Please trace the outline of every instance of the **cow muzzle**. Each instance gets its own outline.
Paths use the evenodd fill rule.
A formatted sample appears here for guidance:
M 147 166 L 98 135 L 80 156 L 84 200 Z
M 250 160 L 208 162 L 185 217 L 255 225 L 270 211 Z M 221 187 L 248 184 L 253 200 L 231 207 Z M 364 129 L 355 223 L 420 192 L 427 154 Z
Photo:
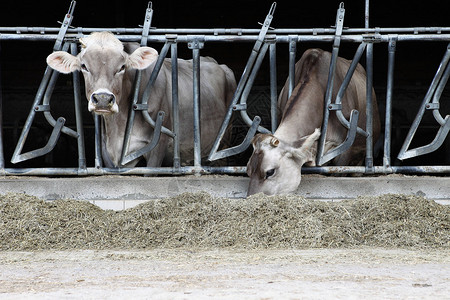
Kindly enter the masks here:
M 89 111 L 92 111 L 97 114 L 107 114 L 118 113 L 118 106 L 116 102 L 116 98 L 115 95 L 109 92 L 105 92 L 101 91 L 103 92 L 95 92 L 91 95 L 89 103 L 89 108 L 88 106 Z

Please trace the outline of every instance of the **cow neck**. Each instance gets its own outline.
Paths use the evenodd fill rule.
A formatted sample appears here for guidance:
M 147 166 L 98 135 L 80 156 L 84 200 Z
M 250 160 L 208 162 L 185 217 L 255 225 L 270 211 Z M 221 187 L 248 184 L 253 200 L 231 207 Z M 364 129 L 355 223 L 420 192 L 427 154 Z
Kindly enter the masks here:
M 294 143 L 304 137 L 313 133 L 316 128 L 320 128 L 323 119 L 322 115 L 314 115 L 305 111 L 301 111 L 295 114 L 291 114 L 282 120 L 279 126 L 273 135 L 281 140 L 288 141 Z
M 115 114 L 105 115 L 103 116 L 106 132 L 113 134 L 113 136 L 118 136 L 122 137 L 125 135 L 126 127 L 129 111 L 129 107 L 131 100 L 131 93 L 129 92 L 128 93 L 122 94 L 120 99 L 117 99 L 117 103 L 119 108 L 119 112 Z M 122 91 L 126 91 L 130 91 L 132 86 L 130 80 L 131 80 L 130 76 L 123 77 Z

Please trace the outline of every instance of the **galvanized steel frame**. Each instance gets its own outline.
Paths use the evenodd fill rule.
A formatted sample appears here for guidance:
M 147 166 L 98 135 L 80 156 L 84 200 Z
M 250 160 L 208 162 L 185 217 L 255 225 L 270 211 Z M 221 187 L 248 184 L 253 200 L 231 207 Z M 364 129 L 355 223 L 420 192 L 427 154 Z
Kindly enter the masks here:
M 78 71 L 73 74 L 75 107 L 77 131 L 64 127 L 64 118 L 60 117 L 56 122 L 50 113 L 50 99 L 58 74 L 47 68 L 12 160 L 16 162 L 48 153 L 56 142 L 61 132 L 78 138 L 79 168 L 4 168 L 4 163 L 1 116 L 2 102 L 0 97 L 0 175 L 56 175 L 147 174 L 182 174 L 245 173 L 246 168 L 242 166 L 220 167 L 201 166 L 199 124 L 199 77 L 200 51 L 207 42 L 255 42 L 254 46 L 228 112 L 209 158 L 213 160 L 240 153 L 248 147 L 255 132 L 274 132 L 276 128 L 276 44 L 289 43 L 289 93 L 293 91 L 296 43 L 315 42 L 333 43 L 331 62 L 324 114 L 326 120 L 331 111 L 335 111 L 343 125 L 350 129 L 348 137 L 340 149 L 323 154 L 323 138 L 319 144 L 318 166 L 325 163 L 349 148 L 356 133 L 366 135 L 366 164 L 362 167 L 343 166 L 337 167 L 304 167 L 303 173 L 362 173 L 366 174 L 409 173 L 450 173 L 450 166 L 408 166 L 396 167 L 391 165 L 392 93 L 396 43 L 406 41 L 450 41 L 450 27 L 380 28 L 368 28 L 368 0 L 366 0 L 365 28 L 343 29 L 344 11 L 343 3 L 339 6 L 336 18 L 336 27 L 329 29 L 274 29 L 270 28 L 276 5 L 272 5 L 260 30 L 252 29 L 154 29 L 150 28 L 153 11 L 150 2 L 147 8 L 143 28 L 69 28 L 76 1 L 72 1 L 61 28 L 17 27 L 0 27 L 0 40 L 55 41 L 54 50 L 65 49 L 76 55 L 76 42 L 79 37 L 94 31 L 110 31 L 118 34 L 119 40 L 139 42 L 143 45 L 152 42 L 164 43 L 159 59 L 141 100 L 137 97 L 141 72 L 137 72 L 137 79 L 121 160 L 122 165 L 151 150 L 158 142 L 160 134 L 166 134 L 175 139 L 174 167 L 152 168 L 102 168 L 100 133 L 100 117 L 95 118 L 96 143 L 95 168 L 86 167 L 80 100 L 80 83 Z M 148 114 L 146 101 L 163 60 L 171 48 L 173 86 L 177 87 L 177 43 L 186 43 L 193 53 L 194 77 L 195 152 L 193 166 L 180 167 L 178 136 L 178 95 L 176 87 L 172 90 L 174 103 L 172 113 L 174 117 L 173 131 L 161 126 L 164 112 L 159 112 L 156 122 Z M 372 116 L 370 91 L 373 83 L 373 43 L 388 43 L 388 74 L 386 100 L 385 132 L 383 166 L 373 166 L 372 118 L 368 118 L 365 131 L 356 126 L 358 111 L 353 111 L 349 121 L 344 118 L 340 109 L 340 99 L 362 54 L 366 50 L 368 103 L 366 114 Z M 436 150 L 443 142 L 450 128 L 449 115 L 444 118 L 439 114 L 439 99 L 450 74 L 449 57 L 449 46 L 440 66 L 400 152 L 399 158 L 404 159 Z M 261 118 L 256 115 L 252 121 L 246 112 L 246 101 L 262 61 L 268 49 L 270 57 L 271 130 L 259 126 Z M 331 97 L 334 64 L 341 42 L 360 43 L 352 64 L 333 104 Z M 35 113 L 42 111 L 50 125 L 55 127 L 46 147 L 24 154 L 20 154 Z M 142 150 L 129 154 L 127 148 L 135 111 L 141 111 L 146 119 L 155 129 L 154 140 Z M 407 150 L 426 108 L 431 109 L 441 128 L 432 144 L 415 149 Z M 250 126 L 247 135 L 241 144 L 228 149 L 216 151 L 233 111 L 240 111 L 242 119 Z M 326 121 L 321 132 L 326 133 Z

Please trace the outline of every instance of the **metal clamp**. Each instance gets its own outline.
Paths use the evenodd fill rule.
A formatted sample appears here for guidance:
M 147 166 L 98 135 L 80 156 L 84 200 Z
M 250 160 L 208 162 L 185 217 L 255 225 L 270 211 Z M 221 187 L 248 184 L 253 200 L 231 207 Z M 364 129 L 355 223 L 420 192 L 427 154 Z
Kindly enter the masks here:
M 49 116 L 49 104 L 40 105 L 45 92 L 47 98 L 50 95 L 56 81 L 57 73 L 53 74 L 54 70 L 47 66 L 37 92 L 26 121 L 11 159 L 11 163 L 16 163 L 21 161 L 30 159 L 47 154 L 49 152 L 53 149 L 60 135 L 61 131 L 68 133 L 69 135 L 77 137 L 79 135 L 72 130 L 66 127 L 64 127 L 65 119 L 61 117 L 56 121 L 51 117 L 46 119 L 54 122 L 49 122 L 53 127 L 52 134 L 45 147 L 22 154 L 21 154 L 36 113 L 42 111 Z M 68 43 L 63 44 L 65 35 L 73 19 L 73 14 L 76 2 L 72 0 L 68 12 L 65 17 L 57 36 L 53 49 L 55 51 L 64 50 L 62 51 L 67 51 L 69 47 Z
M 344 3 L 341 2 L 337 11 L 335 27 L 336 27 L 333 45 L 332 48 L 332 53 L 328 75 L 328 79 L 326 91 L 324 101 L 324 107 L 327 108 L 331 104 L 332 92 L 334 83 L 336 66 L 343 28 L 344 17 L 345 15 Z M 323 162 L 325 143 L 328 123 L 330 111 L 328 109 L 324 109 L 323 116 L 323 124 L 321 130 L 321 135 L 319 139 L 316 162 L 319 166 Z
M 437 71 L 424 98 L 417 114 L 397 157 L 401 160 L 418 156 L 433 152 L 439 147 L 441 146 L 447 135 L 450 127 L 449 116 L 448 114 L 444 119 L 439 112 L 439 100 L 441 95 L 450 76 L 450 45 L 448 43 L 446 53 L 442 59 Z M 417 130 L 424 114 L 427 109 L 431 109 L 436 120 L 441 126 L 434 140 L 430 144 L 413 149 L 408 149 Z
M 188 48 L 192 50 L 193 49 L 203 49 L 204 47 L 204 37 L 200 36 L 190 37 L 188 35 L 188 40 L 192 40 L 191 41 L 187 43 Z
M 48 153 L 53 150 L 59 138 L 60 134 L 65 122 L 65 118 L 61 117 L 59 117 L 53 129 L 50 137 L 45 146 L 41 148 L 24 153 L 15 155 L 13 157 L 11 160 L 12 163 L 16 163 L 27 160 L 44 155 Z
M 138 158 L 154 149 L 158 143 L 160 139 L 161 133 L 162 124 L 164 119 L 165 114 L 163 111 L 159 111 L 155 127 L 153 132 L 153 136 L 151 142 L 142 148 L 131 153 L 121 158 L 120 165 L 122 166 Z
M 271 7 L 266 17 L 256 41 L 252 49 L 251 53 L 238 84 L 232 100 L 215 141 L 211 149 L 208 159 L 210 161 L 237 154 L 245 150 L 250 144 L 248 143 L 244 143 L 239 146 L 231 148 L 231 151 L 222 150 L 220 155 L 216 155 L 221 141 L 226 131 L 232 115 L 233 109 L 237 107 L 237 102 L 241 99 L 241 105 L 246 103 L 243 94 L 244 93 L 248 93 L 254 79 L 256 73 L 268 48 L 268 44 L 264 44 L 265 37 L 272 21 L 277 2 L 274 2 Z M 260 119 L 257 115 L 252 122 L 246 112 L 247 111 L 241 111 L 241 115 L 246 123 L 251 122 L 249 131 L 247 134 L 247 138 L 258 130 L 262 132 L 270 133 L 270 131 L 258 125 L 261 122 L 256 122 L 256 120 Z M 256 125 L 256 131 L 252 131 Z
M 352 145 L 355 139 L 356 135 L 358 119 L 359 119 L 359 112 L 356 110 L 352 110 L 350 118 L 350 127 L 347 133 L 346 139 L 345 139 L 343 143 L 329 151 L 324 155 L 320 157 L 318 157 L 318 165 L 322 165 L 331 160 L 342 153 L 348 150 Z
M 253 121 L 242 143 L 236 146 L 216 152 L 210 155 L 208 159 L 212 161 L 220 159 L 234 155 L 240 153 L 244 151 L 250 146 L 251 142 L 251 141 L 256 133 L 260 122 L 261 122 L 261 118 L 258 116 L 256 116 Z

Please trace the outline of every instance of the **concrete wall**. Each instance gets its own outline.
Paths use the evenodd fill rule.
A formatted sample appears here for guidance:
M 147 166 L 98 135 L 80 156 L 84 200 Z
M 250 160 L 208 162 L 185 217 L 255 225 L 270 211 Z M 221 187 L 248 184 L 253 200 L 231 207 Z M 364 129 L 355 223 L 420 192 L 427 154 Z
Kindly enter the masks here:
M 45 200 L 68 199 L 85 200 L 95 204 L 104 209 L 120 210 L 129 208 L 149 200 L 174 196 L 184 192 L 194 192 L 205 191 L 214 196 L 232 198 L 245 198 L 248 181 L 248 177 L 234 176 L 212 176 L 153 177 L 113 176 L 71 178 L 14 177 L 5 177 L 0 180 L 0 195 L 10 192 L 33 195 Z M 313 175 L 304 175 L 297 194 L 310 199 L 330 200 L 335 201 L 346 199 L 353 199 L 361 195 L 374 196 L 391 193 L 414 195 L 420 195 L 443 204 L 450 204 L 450 177 L 412 176 L 395 175 L 371 177 L 333 177 Z

